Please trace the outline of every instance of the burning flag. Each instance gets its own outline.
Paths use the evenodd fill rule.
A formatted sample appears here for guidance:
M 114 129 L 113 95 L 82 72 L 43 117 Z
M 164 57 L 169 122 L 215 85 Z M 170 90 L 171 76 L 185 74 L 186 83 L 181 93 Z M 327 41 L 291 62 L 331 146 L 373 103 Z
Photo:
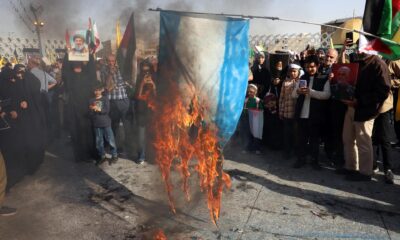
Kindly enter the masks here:
M 369 36 L 363 37 L 360 36 L 360 51 L 372 54 L 381 54 L 384 58 L 394 60 L 400 58 L 400 7 L 400 0 L 367 0 L 366 2 L 363 20 L 363 30 L 381 38 L 374 38 Z
M 175 212 L 174 201 L 172 195 L 173 185 L 170 179 L 171 175 L 171 168 L 176 169 L 180 172 L 182 180 L 182 188 L 186 196 L 186 200 L 190 200 L 188 179 L 191 175 L 190 162 L 196 160 L 194 170 L 199 175 L 201 189 L 206 195 L 211 218 L 215 224 L 218 219 L 223 188 L 230 185 L 230 178 L 222 169 L 222 149 L 235 130 L 238 121 L 242 111 L 247 86 L 249 47 L 248 40 L 249 20 L 220 17 L 209 18 L 190 14 L 181 14 L 168 11 L 161 11 L 160 20 L 160 42 L 158 96 L 153 125 L 155 137 L 156 159 L 166 186 L 171 208 Z

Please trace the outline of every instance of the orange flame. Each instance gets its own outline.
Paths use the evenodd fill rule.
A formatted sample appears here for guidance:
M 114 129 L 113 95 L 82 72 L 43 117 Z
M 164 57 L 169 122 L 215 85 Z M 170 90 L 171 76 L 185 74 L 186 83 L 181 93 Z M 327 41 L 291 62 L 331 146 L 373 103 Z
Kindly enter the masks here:
M 200 102 L 197 96 L 194 92 L 190 102 L 185 105 L 182 97 L 178 94 L 171 93 L 167 98 L 157 100 L 154 121 L 154 129 L 155 137 L 154 144 L 156 151 L 156 161 L 159 166 L 163 180 L 164 180 L 171 210 L 175 213 L 176 211 L 173 197 L 172 195 L 173 185 L 170 178 L 171 174 L 171 168 L 174 167 L 180 173 L 182 181 L 182 189 L 185 194 L 186 200 L 190 201 L 190 193 L 188 181 L 191 174 L 189 167 L 191 160 L 198 160 L 195 169 L 199 177 L 201 190 L 205 193 L 211 218 L 215 225 L 219 217 L 222 193 L 224 186 L 229 187 L 231 184 L 229 175 L 222 171 L 222 165 L 223 162 L 221 150 L 218 143 L 217 128 L 210 120 L 205 125 L 205 117 L 204 115 L 206 108 L 205 102 Z
M 160 229 L 158 230 L 157 231 L 155 235 L 154 234 L 153 240 L 167 240 L 167 238 L 163 231 Z

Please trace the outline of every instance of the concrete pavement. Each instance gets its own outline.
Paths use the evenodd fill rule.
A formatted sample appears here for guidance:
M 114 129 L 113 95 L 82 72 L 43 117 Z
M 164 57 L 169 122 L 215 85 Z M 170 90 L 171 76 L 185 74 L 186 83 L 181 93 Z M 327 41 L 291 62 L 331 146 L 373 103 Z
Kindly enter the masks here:
M 224 191 L 220 220 L 217 227 L 211 222 L 203 193 L 198 191 L 197 177 L 194 173 L 191 180 L 192 201 L 188 203 L 184 200 L 179 183 L 175 184 L 174 196 L 177 204 L 177 214 L 173 215 L 169 210 L 167 199 L 157 166 L 147 163 L 139 165 L 130 160 L 122 159 L 115 165 L 102 164 L 99 168 L 90 163 L 73 163 L 70 149 L 63 140 L 54 143 L 47 153 L 44 164 L 36 174 L 27 177 L 13 188 L 7 197 L 6 204 L 18 208 L 18 215 L 0 218 L 0 239 L 14 240 L 95 239 L 150 239 L 155 230 L 163 229 L 169 239 L 376 239 L 400 239 L 400 177 L 396 175 L 395 185 L 384 184 L 382 173 L 371 182 L 354 183 L 346 181 L 326 166 L 321 172 L 308 167 L 299 170 L 290 168 L 294 160 L 283 160 L 277 152 L 265 151 L 263 155 L 242 154 L 232 149 L 227 151 L 224 168 L 232 176 L 232 188 Z M 396 151 L 394 165 L 400 165 L 400 153 Z

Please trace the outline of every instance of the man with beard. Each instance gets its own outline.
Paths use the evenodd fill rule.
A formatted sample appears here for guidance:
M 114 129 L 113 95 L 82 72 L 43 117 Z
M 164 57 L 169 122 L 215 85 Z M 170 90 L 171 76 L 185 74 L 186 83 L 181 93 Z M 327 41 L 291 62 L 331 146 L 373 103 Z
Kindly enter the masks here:
M 90 98 L 91 100 L 93 86 L 95 85 L 96 79 L 96 69 L 93 55 L 90 55 L 89 62 L 73 62 L 68 60 L 68 56 L 65 55 L 62 71 L 62 78 L 65 86 L 65 90 L 67 101 L 66 100 L 67 106 L 66 113 L 69 122 L 68 130 L 69 128 L 72 139 L 73 149 L 75 161 L 79 162 L 82 161 L 89 161 L 94 155 L 94 137 L 90 122 L 88 105 Z
M 129 128 L 130 124 L 127 118 L 127 114 L 130 106 L 130 101 L 128 97 L 127 89 L 128 85 L 127 81 L 123 78 L 120 69 L 117 64 L 116 56 L 112 54 L 107 57 L 107 65 L 103 69 L 101 73 L 102 82 L 106 85 L 106 89 L 109 97 L 110 103 L 110 115 L 112 123 L 112 129 L 117 139 L 118 133 L 118 129 L 122 121 L 124 132 L 124 144 L 119 144 L 125 147 L 125 150 L 128 150 L 129 142 L 127 141 L 127 137 L 129 134 Z M 124 148 L 119 148 L 118 153 L 120 154 L 124 152 Z
M 83 35 L 77 34 L 73 36 L 74 46 L 71 51 L 73 52 L 80 53 L 87 53 L 88 51 L 87 47 L 85 45 L 85 37 Z
M 342 131 L 343 127 L 344 117 L 347 107 L 342 102 L 332 98 L 332 95 L 328 102 L 328 117 L 325 122 L 325 131 L 323 134 L 323 138 L 325 151 L 328 157 L 332 162 L 335 167 L 340 168 L 344 163 L 343 145 L 342 138 Z M 326 53 L 324 61 L 319 69 L 320 74 L 328 76 L 332 74 L 332 65 L 337 62 L 338 52 L 334 49 L 328 49 Z M 331 82 L 331 89 L 333 86 Z M 330 79 L 332 79 L 332 75 Z

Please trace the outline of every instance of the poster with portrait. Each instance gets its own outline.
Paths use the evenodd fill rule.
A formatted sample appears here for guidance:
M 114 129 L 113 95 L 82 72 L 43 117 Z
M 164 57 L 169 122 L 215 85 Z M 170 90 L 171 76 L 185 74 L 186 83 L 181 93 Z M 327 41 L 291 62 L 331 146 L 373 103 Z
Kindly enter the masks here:
M 69 32 L 69 36 L 68 55 L 69 61 L 89 61 L 89 50 L 88 46 L 86 42 L 86 30 L 77 30 L 79 31 Z
M 335 77 L 331 81 L 331 93 L 332 99 L 341 100 L 353 100 L 355 88 L 358 76 L 358 71 L 359 67 L 358 63 L 349 63 L 347 64 L 334 64 L 332 67 L 332 71 Z

